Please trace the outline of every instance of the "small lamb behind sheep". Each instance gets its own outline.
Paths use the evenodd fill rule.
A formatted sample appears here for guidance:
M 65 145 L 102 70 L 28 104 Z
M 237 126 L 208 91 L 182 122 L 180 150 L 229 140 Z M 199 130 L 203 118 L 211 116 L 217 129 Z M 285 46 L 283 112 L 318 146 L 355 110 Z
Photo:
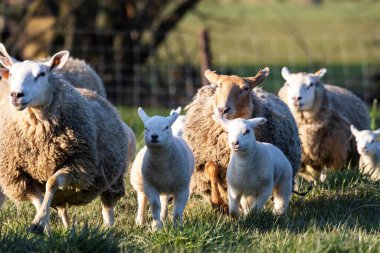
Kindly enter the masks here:
M 180 107 L 168 117 L 156 116 L 150 117 L 144 112 L 142 108 L 138 108 L 138 113 L 145 126 L 145 140 L 146 146 L 139 151 L 133 164 L 131 171 L 131 184 L 137 192 L 138 198 L 138 210 L 136 220 L 137 225 L 141 225 L 145 222 L 147 199 L 151 207 L 153 219 L 152 228 L 155 231 L 162 227 L 162 221 L 167 217 L 167 202 L 169 194 L 174 196 L 173 224 L 182 223 L 182 217 L 185 206 L 189 197 L 189 186 L 194 167 L 194 157 L 192 152 L 184 140 L 172 135 L 171 126 L 178 117 L 180 112 Z
M 356 96 L 351 92 L 346 89 L 336 86 L 323 84 L 321 80 L 327 71 L 325 67 L 314 73 L 292 73 L 284 66 L 282 70 L 282 75 L 286 82 L 279 92 L 279 96 L 289 107 L 297 124 L 299 130 L 302 146 L 302 167 L 299 174 L 311 182 L 318 179 L 325 180 L 327 169 L 341 169 L 350 159 L 355 164 L 359 161 L 359 156 L 356 150 L 355 142 L 350 130 L 350 125 L 353 124 L 359 129 L 369 129 L 370 122 L 368 111 L 364 103 Z
M 254 130 L 256 126 L 264 124 L 267 120 L 261 117 L 246 120 L 241 118 L 230 120 L 213 115 L 212 118 L 224 128 L 228 133 L 228 144 L 231 150 L 231 154 L 226 176 L 228 187 L 229 212 L 232 216 L 239 217 L 239 202 L 241 205 L 245 216 L 252 211 L 261 211 L 269 197 L 273 194 L 274 200 L 274 206 L 273 213 L 280 215 L 284 213 L 291 197 L 292 193 L 292 168 L 289 161 L 281 150 L 275 146 L 269 143 L 261 142 L 256 141 Z
M 101 197 L 103 218 L 106 225 L 114 225 L 114 207 L 117 202 L 125 193 L 124 178 L 124 173 L 128 165 L 128 138 L 123 124 L 115 109 L 107 100 L 95 93 L 86 89 L 77 89 L 72 86 L 55 71 L 63 66 L 69 57 L 69 51 L 61 51 L 45 62 L 31 61 L 16 62 L 10 57 L 0 42 L 0 63 L 6 68 L 2 73 L 3 78 L 7 79 L 10 89 L 9 103 L 5 106 L 0 107 L 0 183 L 6 196 L 16 201 L 29 201 L 33 203 L 37 211 L 31 227 L 32 232 L 41 233 L 44 228 L 48 230 L 49 226 L 50 207 L 56 207 L 66 228 L 68 226 L 67 205 L 82 205 L 90 202 L 97 197 Z
M 380 142 L 375 141 L 380 135 L 380 129 L 374 131 L 366 130 L 359 131 L 351 124 L 351 133 L 355 136 L 357 144 L 357 150 L 360 155 L 359 166 L 360 170 L 365 174 L 369 175 L 372 180 L 380 180 Z
M 176 121 L 174 122 L 172 126 L 171 125 L 172 131 L 174 136 L 182 137 L 184 131 L 185 117 L 184 115 L 179 115 Z M 175 111 L 173 110 L 172 109 L 171 114 Z

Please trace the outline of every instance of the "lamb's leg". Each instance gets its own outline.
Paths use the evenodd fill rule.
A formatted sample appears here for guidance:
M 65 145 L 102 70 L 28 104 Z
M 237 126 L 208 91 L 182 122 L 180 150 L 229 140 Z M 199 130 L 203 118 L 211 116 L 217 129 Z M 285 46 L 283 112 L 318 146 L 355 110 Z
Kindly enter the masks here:
M 168 195 L 164 194 L 161 194 L 160 197 L 161 208 L 160 217 L 162 221 L 165 221 L 166 218 L 168 213 L 167 207 Z
M 148 201 L 148 200 L 144 192 L 137 192 L 138 208 L 136 219 L 136 224 L 140 226 L 144 224 L 146 220 L 146 212 Z
M 273 187 L 272 188 L 272 184 L 271 186 L 267 187 L 264 188 L 257 196 L 251 207 L 251 211 L 258 212 L 262 211 L 263 208 L 269 197 L 271 196 Z
M 65 207 L 57 207 L 57 210 L 60 217 L 63 223 L 65 229 L 68 229 L 69 227 L 69 219 L 67 211 L 67 208 Z
M 237 218 L 239 217 L 239 206 L 241 197 L 241 193 L 240 195 L 239 192 L 234 189 L 229 185 L 228 188 L 229 209 L 229 213 L 232 217 Z
M 152 226 L 152 230 L 155 231 L 159 230 L 162 226 L 162 222 L 160 218 L 161 205 L 160 200 L 159 193 L 155 188 L 148 185 L 149 184 L 144 184 L 144 187 L 145 193 L 148 199 L 152 213 L 152 219 L 153 217 Z
M 291 180 L 284 180 L 274 189 L 273 194 L 274 200 L 273 198 L 274 204 L 273 214 L 278 215 L 283 215 L 285 211 L 290 200 L 292 192 L 292 189 Z
M 44 228 L 49 222 L 50 207 L 55 193 L 59 187 L 65 186 L 70 184 L 70 176 L 68 173 L 61 170 L 59 170 L 47 180 L 46 187 L 45 195 L 41 206 L 38 211 L 34 219 L 30 228 L 32 232 L 41 234 Z
M 226 204 L 221 197 L 220 187 L 221 188 L 222 188 L 219 183 L 219 177 L 218 179 L 219 170 L 218 166 L 215 162 L 211 161 L 210 161 L 206 163 L 205 167 L 205 171 L 210 181 L 211 185 L 211 205 L 214 207 L 221 207 L 224 212 L 228 211 L 228 208 Z
M 240 202 L 241 208 L 242 206 L 244 216 L 247 216 L 250 212 L 251 207 L 254 200 L 254 197 L 252 196 L 242 196 Z
M 189 197 L 189 189 L 187 186 L 187 188 L 174 194 L 174 199 L 173 218 L 173 222 L 174 226 L 176 226 L 182 224 L 182 220 L 183 212 Z

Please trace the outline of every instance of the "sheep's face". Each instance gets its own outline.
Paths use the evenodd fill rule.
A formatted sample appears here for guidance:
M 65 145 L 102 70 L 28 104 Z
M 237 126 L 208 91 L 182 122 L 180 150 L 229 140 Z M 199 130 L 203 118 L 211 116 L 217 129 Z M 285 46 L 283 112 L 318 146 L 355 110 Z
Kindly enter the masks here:
M 169 117 L 158 116 L 148 117 L 142 108 L 138 108 L 138 113 L 140 117 L 144 124 L 145 129 L 144 134 L 145 144 L 149 147 L 165 147 L 169 146 L 172 142 L 173 136 L 171 127 L 174 122 L 179 116 L 179 112 L 175 111 Z
M 326 72 L 326 69 L 322 69 L 318 71 L 314 74 L 310 73 L 296 73 L 292 74 L 285 66 L 282 70 L 282 75 L 286 82 L 285 84 L 287 88 L 287 103 L 292 110 L 297 111 L 307 111 L 312 109 L 314 102 L 315 95 L 315 91 L 316 87 L 321 85 L 320 80 Z
M 228 119 L 232 119 L 241 117 L 246 118 L 250 117 L 252 109 L 250 103 L 250 96 L 252 88 L 253 88 L 263 82 L 269 75 L 269 68 L 265 68 L 259 71 L 257 75 L 254 77 L 243 78 L 235 75 L 230 76 L 224 75 L 219 75 L 215 72 L 208 70 L 205 73 L 206 78 L 208 79 L 211 85 L 215 87 L 215 97 L 213 106 L 214 110 L 214 114 Z
M 9 102 L 18 110 L 22 110 L 28 107 L 39 107 L 45 105 L 49 98 L 50 89 L 49 80 L 49 76 L 54 68 L 61 68 L 67 60 L 69 55 L 68 51 L 63 51 L 56 54 L 47 62 L 41 62 L 27 61 L 20 62 L 9 56 L 4 46 L 0 42 L 0 63 L 6 68 L 2 70 L 2 77 L 6 79 L 10 87 Z
M 376 130 L 377 131 L 364 130 L 360 131 L 358 130 L 353 126 L 351 126 L 351 131 L 352 133 L 355 137 L 357 144 L 357 150 L 360 155 L 371 155 L 375 154 L 377 147 L 379 144 L 376 139 L 380 136 L 380 129 Z
M 264 118 L 260 117 L 246 120 L 241 118 L 233 119 L 235 120 L 230 120 L 213 115 L 213 119 L 223 127 L 227 131 L 228 137 L 227 143 L 230 148 L 232 152 L 240 152 L 244 153 L 250 150 L 256 142 L 256 140 L 254 132 L 254 128 L 259 125 L 264 124 L 267 120 Z

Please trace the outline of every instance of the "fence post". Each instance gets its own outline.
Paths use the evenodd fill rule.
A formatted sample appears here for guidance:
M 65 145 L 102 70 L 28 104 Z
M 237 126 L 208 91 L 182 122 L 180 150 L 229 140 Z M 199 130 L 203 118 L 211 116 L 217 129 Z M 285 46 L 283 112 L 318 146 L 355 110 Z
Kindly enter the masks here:
M 204 74 L 207 69 L 210 69 L 211 65 L 211 59 L 210 40 L 209 33 L 207 29 L 208 28 L 204 28 L 201 33 L 200 36 L 200 70 L 202 85 L 204 86 L 209 84 L 207 79 L 205 78 Z

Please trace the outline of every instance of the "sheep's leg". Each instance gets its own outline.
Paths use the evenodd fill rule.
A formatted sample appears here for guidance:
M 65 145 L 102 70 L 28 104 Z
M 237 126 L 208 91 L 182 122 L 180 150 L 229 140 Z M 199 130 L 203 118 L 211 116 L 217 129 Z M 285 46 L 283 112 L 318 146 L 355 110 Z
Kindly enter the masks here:
M 46 187 L 45 195 L 42 204 L 37 213 L 34 219 L 30 228 L 30 231 L 40 234 L 42 233 L 44 227 L 48 225 L 49 221 L 49 216 L 51 203 L 53 199 L 54 195 L 58 188 L 69 184 L 70 181 L 67 172 L 63 172 L 59 170 L 52 176 L 47 180 Z
M 189 189 L 187 186 L 187 188 L 181 191 L 174 194 L 174 199 L 173 218 L 173 222 L 174 226 L 176 226 L 182 224 L 182 220 L 183 212 L 189 197 Z
M 148 200 L 144 192 L 137 192 L 138 208 L 137 215 L 135 220 L 136 224 L 140 226 L 144 224 L 146 220 L 146 212 L 148 201 Z
M 273 187 L 271 186 L 269 186 L 267 187 L 261 191 L 259 195 L 257 195 L 257 196 L 251 207 L 251 211 L 258 212 L 262 211 L 263 208 L 269 197 L 271 196 Z
M 34 206 L 36 210 L 36 214 L 38 213 L 42 205 L 43 201 L 43 196 L 40 190 L 40 189 L 35 187 L 35 191 L 28 194 L 28 198 L 32 203 Z M 46 233 L 50 234 L 50 223 L 48 222 L 44 228 Z M 39 232 L 42 233 L 42 230 Z
M 167 207 L 168 195 L 164 194 L 161 194 L 160 197 L 161 208 L 160 217 L 162 221 L 165 221 L 166 218 L 168 213 Z
M 229 185 L 228 188 L 229 209 L 229 214 L 233 217 L 238 218 L 239 216 L 239 206 L 241 197 L 241 193 L 240 195 L 239 192 L 234 189 Z
M 104 225 L 107 227 L 109 227 L 113 226 L 114 222 L 114 206 L 104 205 L 106 204 L 102 203 L 102 213 Z
M 205 168 L 206 173 L 210 181 L 211 185 L 211 205 L 214 207 L 221 207 L 224 212 L 228 210 L 228 208 L 226 204 L 221 197 L 220 187 L 221 188 L 222 188 L 219 183 L 218 174 L 219 174 L 219 170 L 218 166 L 215 162 L 211 161 L 210 161 L 206 163 Z
M 254 200 L 253 196 L 242 196 L 240 202 L 241 208 L 242 206 L 244 216 L 246 216 L 250 213 L 250 209 Z
M 157 190 L 147 184 L 144 184 L 144 187 L 145 193 L 147 197 L 151 208 L 153 221 L 152 222 L 152 230 L 155 231 L 159 230 L 162 226 L 162 222 L 160 218 L 161 205 L 160 200 L 159 194 Z
M 319 177 L 320 181 L 323 182 L 326 180 L 328 171 L 326 167 L 323 167 Z
M 68 229 L 69 227 L 69 219 L 67 211 L 67 208 L 65 207 L 57 207 L 57 210 L 60 217 L 63 223 L 65 229 Z
M 290 182 L 290 180 L 285 180 L 287 181 L 284 181 L 274 189 L 273 194 L 274 200 L 273 198 L 274 204 L 273 214 L 278 215 L 283 215 L 285 211 L 290 200 L 292 192 L 292 186 Z
M 107 227 L 109 227 L 113 226 L 114 222 L 114 208 L 117 202 L 120 198 L 125 195 L 124 180 L 123 175 L 120 175 L 118 179 L 111 187 L 111 188 L 101 193 L 100 198 L 101 198 L 102 208 L 102 213 L 104 225 Z

